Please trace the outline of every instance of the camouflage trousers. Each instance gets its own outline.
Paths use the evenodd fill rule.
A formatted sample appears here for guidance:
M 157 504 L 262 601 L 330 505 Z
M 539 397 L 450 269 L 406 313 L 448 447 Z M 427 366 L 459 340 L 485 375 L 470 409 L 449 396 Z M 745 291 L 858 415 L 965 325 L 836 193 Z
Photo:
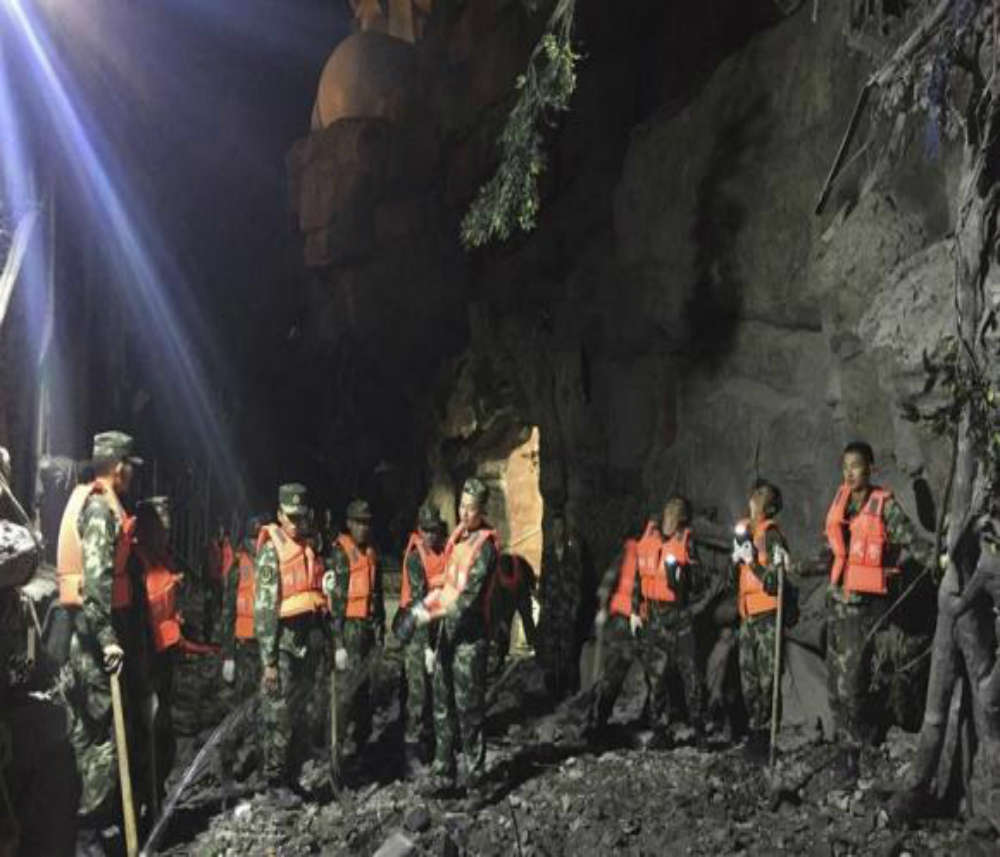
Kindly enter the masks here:
M 776 622 L 776 614 L 772 612 L 744 620 L 741 624 L 739 634 L 739 658 L 741 687 L 751 730 L 760 730 L 768 727 L 771 720 L 772 700 L 774 677 L 774 657 Z
M 542 614 L 539 632 L 539 656 L 549 690 L 558 701 L 579 689 L 580 677 L 579 673 L 580 645 L 575 616 L 550 612 Z
M 235 652 L 235 673 L 234 682 L 225 694 L 231 710 L 259 692 L 261 685 L 261 666 L 259 650 L 256 641 L 236 641 Z M 239 737 L 234 731 L 220 741 L 219 749 L 221 764 L 228 770 L 236 759 L 239 745 Z M 257 716 L 251 726 L 251 738 L 256 744 L 258 755 L 261 751 L 262 743 L 261 717 Z
M 347 619 L 344 625 L 344 646 L 348 655 L 348 667 L 342 674 L 338 674 L 338 692 L 343 688 L 350 688 L 351 693 L 340 693 L 338 697 L 338 725 L 341 738 L 354 743 L 359 750 L 367 741 L 371 733 L 372 723 L 371 686 L 369 657 L 375 648 L 375 635 L 373 625 L 368 621 Z
M 701 730 L 704 710 L 704 697 L 702 680 L 698 664 L 694 634 L 690 616 L 676 608 L 657 608 L 651 604 L 651 612 L 639 648 L 639 654 L 649 694 L 651 726 L 662 729 L 686 712 L 688 723 L 697 730 Z M 683 699 L 678 699 L 671 691 L 678 681 L 683 689 Z
M 313 690 L 318 652 L 310 646 L 302 657 L 280 648 L 278 656 L 278 689 L 273 691 L 263 690 L 261 694 L 261 712 L 263 767 L 264 777 L 271 783 L 289 783 L 297 775 L 308 733 L 306 715 L 309 697 Z
M 407 697 L 405 731 L 405 743 L 410 744 L 422 744 L 428 746 L 434 741 L 433 700 L 433 691 L 432 676 L 427 674 L 425 666 L 425 640 L 412 640 L 407 646 L 405 652 L 405 670 Z
M 113 715 L 110 678 L 103 668 L 103 659 L 100 648 L 94 640 L 90 644 L 74 631 L 70 644 L 69 662 L 73 677 L 73 685 L 69 693 L 70 711 L 69 741 L 74 753 L 76 769 L 80 779 L 81 790 L 78 814 L 86 826 L 92 826 L 95 819 L 105 818 L 114 811 L 118 780 L 117 755 L 113 729 Z
M 436 745 L 433 772 L 441 777 L 454 778 L 456 774 L 464 785 L 475 787 L 485 776 L 486 752 L 484 725 L 484 703 L 489 641 L 484 638 L 472 640 L 454 640 L 442 629 L 438 645 L 433 680 L 433 706 Z
M 602 729 L 609 720 L 633 662 L 637 655 L 637 647 L 630 630 L 628 618 L 614 615 L 608 620 L 598 644 L 601 650 L 602 668 L 594 689 L 594 698 L 591 716 L 591 726 Z
M 908 636 L 890 622 L 884 623 L 869 642 L 867 637 L 887 606 L 887 599 L 874 596 L 855 603 L 847 603 L 837 598 L 831 599 L 827 633 L 828 690 L 837 738 L 851 746 L 871 745 L 892 721 L 910 730 L 920 725 L 924 697 L 924 671 L 910 669 L 927 644 L 927 639 Z

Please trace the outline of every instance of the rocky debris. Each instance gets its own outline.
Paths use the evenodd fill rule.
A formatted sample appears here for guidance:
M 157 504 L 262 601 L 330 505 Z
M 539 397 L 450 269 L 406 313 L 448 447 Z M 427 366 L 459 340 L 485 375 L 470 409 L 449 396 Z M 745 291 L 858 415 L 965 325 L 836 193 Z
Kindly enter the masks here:
M 166 853 L 233 855 L 244 853 L 313 854 L 442 855 L 446 854 L 537 855 L 613 853 L 661 855 L 667 842 L 671 854 L 707 855 L 784 853 L 836 857 L 859 854 L 987 854 L 997 845 L 991 838 L 979 838 L 957 821 L 933 820 L 914 831 L 900 832 L 891 828 L 882 784 L 900 783 L 911 755 L 914 737 L 895 730 L 881 749 L 864 760 L 861 779 L 849 788 L 837 782 L 835 745 L 818 742 L 805 734 L 787 735 L 777 777 L 770 779 L 765 768 L 748 761 L 740 746 L 713 752 L 683 746 L 668 752 L 619 748 L 598 754 L 557 755 L 526 743 L 491 746 L 492 787 L 487 807 L 470 813 L 461 799 L 426 800 L 412 782 L 371 783 L 343 794 L 340 802 L 314 803 L 280 791 L 261 794 L 216 815 L 194 842 Z M 774 788 L 782 789 L 782 800 L 772 802 Z

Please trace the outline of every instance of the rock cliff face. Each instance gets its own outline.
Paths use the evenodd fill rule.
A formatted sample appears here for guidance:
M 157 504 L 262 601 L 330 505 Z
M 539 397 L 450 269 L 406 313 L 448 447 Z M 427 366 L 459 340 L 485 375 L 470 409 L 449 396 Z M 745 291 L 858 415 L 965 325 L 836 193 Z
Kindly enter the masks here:
M 921 356 L 952 326 L 951 261 L 944 239 L 953 220 L 949 200 L 957 169 L 947 149 L 937 161 L 925 160 L 918 126 L 884 134 L 885 117 L 869 117 L 856 140 L 872 145 L 846 169 L 821 217 L 812 212 L 868 64 L 847 50 L 835 11 L 822 6 L 815 25 L 805 11 L 779 21 L 767 4 L 748 4 L 737 20 L 709 3 L 669 12 L 649 2 L 615 13 L 599 3 L 581 3 L 580 31 L 585 57 L 573 110 L 554 137 L 541 224 L 535 233 L 495 252 L 467 255 L 457 245 L 457 220 L 491 164 L 491 148 L 516 74 L 540 24 L 520 3 L 441 4 L 415 60 L 422 72 L 421 109 L 404 120 L 377 116 L 338 121 L 299 144 L 289 158 L 292 189 L 311 280 L 305 352 L 332 365 L 330 423 L 337 454 L 328 475 L 357 485 L 373 479 L 357 475 L 387 460 L 401 505 L 436 495 L 484 462 L 501 459 L 538 427 L 541 435 L 541 490 L 548 504 L 567 504 L 603 559 L 646 508 L 676 489 L 689 494 L 700 509 L 726 523 L 742 513 L 749 484 L 757 473 L 778 482 L 786 496 L 785 524 L 795 548 L 812 552 L 839 475 L 839 450 L 850 438 L 866 438 L 876 449 L 881 476 L 925 526 L 932 526 L 948 468 L 945 447 L 900 417 L 900 403 L 921 393 Z M 889 143 L 903 154 L 884 168 Z

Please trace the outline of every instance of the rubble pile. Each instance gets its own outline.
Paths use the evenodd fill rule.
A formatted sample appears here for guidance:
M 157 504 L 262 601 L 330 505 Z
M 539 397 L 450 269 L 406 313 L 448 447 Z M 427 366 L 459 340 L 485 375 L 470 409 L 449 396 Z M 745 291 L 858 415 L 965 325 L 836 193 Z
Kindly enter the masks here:
M 288 855 L 457 855 L 664 854 L 714 855 L 783 853 L 831 857 L 867 854 L 897 857 L 907 854 L 987 855 L 996 853 L 992 838 L 980 839 L 953 820 L 930 820 L 913 832 L 892 829 L 883 788 L 901 780 L 912 753 L 913 736 L 894 731 L 882 749 L 866 762 L 864 775 L 855 789 L 838 788 L 833 746 L 799 736 L 784 751 L 776 786 L 759 760 L 749 760 L 741 747 L 705 751 L 683 746 L 665 751 L 619 747 L 595 754 L 573 746 L 535 745 L 515 739 L 491 748 L 491 769 L 509 775 L 498 779 L 488 807 L 469 812 L 461 799 L 426 799 L 413 782 L 371 783 L 327 802 L 311 802 L 291 793 L 266 793 L 249 798 L 216 815 L 196 840 L 163 853 L 211 855 L 263 854 Z

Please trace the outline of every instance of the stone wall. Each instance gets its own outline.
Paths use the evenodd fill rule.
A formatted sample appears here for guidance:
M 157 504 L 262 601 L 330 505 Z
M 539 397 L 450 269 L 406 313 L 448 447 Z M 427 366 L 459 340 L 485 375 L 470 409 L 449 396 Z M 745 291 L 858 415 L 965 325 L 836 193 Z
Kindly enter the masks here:
M 900 418 L 900 403 L 921 392 L 921 356 L 951 325 L 950 263 L 945 238 L 952 216 L 948 201 L 956 173 L 951 153 L 927 163 L 919 144 L 923 129 L 904 127 L 892 142 L 904 154 L 875 181 L 867 180 L 888 143 L 876 116 L 863 122 L 858 141 L 872 137 L 871 154 L 853 162 L 819 218 L 812 211 L 868 66 L 846 49 L 835 10 L 823 6 L 816 25 L 804 12 L 780 22 L 752 16 L 712 41 L 706 10 L 691 13 L 681 34 L 643 4 L 609 22 L 595 3 L 581 6 L 581 36 L 587 49 L 573 111 L 554 140 L 540 228 L 498 250 L 465 255 L 457 247 L 457 219 L 491 164 L 489 146 L 511 89 L 499 87 L 526 52 L 535 22 L 518 3 L 479 4 L 451 21 L 464 40 L 475 23 L 477 51 L 443 50 L 440 32 L 418 47 L 434 93 L 419 123 L 339 122 L 307 140 L 292 158 L 299 200 L 345 187 L 343 199 L 314 224 L 299 207 L 308 264 L 317 265 L 313 305 L 331 319 L 313 334 L 328 354 L 331 338 L 364 342 L 383 396 L 360 395 L 356 413 L 404 410 L 406 441 L 391 451 L 416 500 L 426 491 L 445 493 L 480 462 L 502 458 L 536 425 L 541 431 L 541 489 L 548 505 L 568 505 L 603 561 L 646 509 L 674 490 L 690 494 L 700 509 L 726 523 L 741 514 L 754 475 L 768 476 L 783 487 L 792 546 L 807 553 L 817 546 L 827 504 L 839 478 L 839 450 L 848 439 L 864 437 L 876 448 L 881 477 L 928 526 L 947 474 L 945 449 Z M 672 51 L 685 75 L 666 82 L 649 79 L 652 58 Z M 366 434 L 367 456 L 385 455 L 401 425 L 394 417 L 383 434 Z M 363 249 L 360 257 L 330 253 L 338 244 Z M 384 126 L 371 150 L 358 142 Z M 346 146 L 356 160 L 330 160 Z

